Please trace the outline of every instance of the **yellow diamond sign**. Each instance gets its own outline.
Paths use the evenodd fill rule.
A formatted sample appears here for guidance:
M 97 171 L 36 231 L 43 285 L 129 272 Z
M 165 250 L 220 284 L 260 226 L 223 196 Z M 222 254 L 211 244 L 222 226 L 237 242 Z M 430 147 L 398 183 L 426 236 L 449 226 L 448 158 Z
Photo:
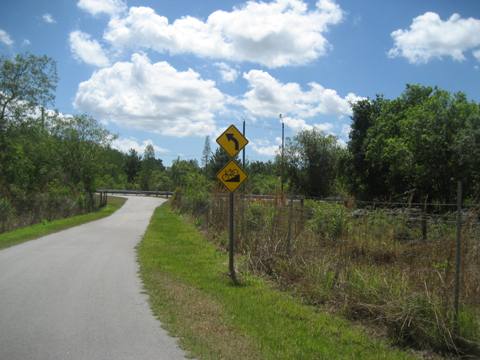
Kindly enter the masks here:
M 219 145 L 225 150 L 230 157 L 235 157 L 248 143 L 248 141 L 238 129 L 234 125 L 230 125 L 216 140 Z
M 230 160 L 224 168 L 217 173 L 217 177 L 230 192 L 234 192 L 248 177 L 241 167 L 234 161 Z

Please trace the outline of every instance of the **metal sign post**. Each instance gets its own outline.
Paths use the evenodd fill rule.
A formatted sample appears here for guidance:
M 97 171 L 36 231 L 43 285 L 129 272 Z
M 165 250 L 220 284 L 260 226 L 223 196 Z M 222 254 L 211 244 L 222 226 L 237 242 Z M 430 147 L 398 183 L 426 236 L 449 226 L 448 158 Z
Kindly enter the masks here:
M 230 192 L 229 197 L 229 273 L 233 283 L 238 284 L 234 263 L 234 252 L 235 248 L 234 233 L 234 193 L 247 178 L 248 176 L 244 171 L 240 165 L 233 160 L 230 160 L 217 174 L 217 178 L 226 188 Z M 218 144 L 222 147 L 231 158 L 235 157 L 248 143 L 248 141 L 238 129 L 234 125 L 230 125 L 216 140 Z

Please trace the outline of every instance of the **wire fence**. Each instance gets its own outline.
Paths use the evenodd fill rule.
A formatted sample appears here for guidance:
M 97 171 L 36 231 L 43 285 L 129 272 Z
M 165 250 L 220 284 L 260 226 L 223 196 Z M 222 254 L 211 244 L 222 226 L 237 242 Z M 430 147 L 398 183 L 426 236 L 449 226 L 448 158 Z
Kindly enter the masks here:
M 301 197 L 258 197 L 235 194 L 235 238 L 237 252 L 243 254 L 249 270 L 268 275 L 282 287 L 292 290 L 311 304 L 334 307 L 343 311 L 350 317 L 366 319 L 385 326 L 397 342 L 433 348 L 438 350 L 480 354 L 480 206 L 474 204 L 457 208 L 457 204 L 420 203 L 350 202 L 339 199 L 305 199 Z M 229 204 L 227 195 L 217 191 L 208 201 L 194 205 L 187 199 L 174 199 L 175 206 L 194 214 L 211 239 L 226 248 Z
M 101 192 L 92 194 L 78 194 L 74 196 L 70 194 L 46 193 L 17 197 L 13 203 L 0 196 L 0 233 L 9 231 L 26 226 L 43 222 L 44 221 L 51 221 L 98 210 L 107 204 L 107 195 Z

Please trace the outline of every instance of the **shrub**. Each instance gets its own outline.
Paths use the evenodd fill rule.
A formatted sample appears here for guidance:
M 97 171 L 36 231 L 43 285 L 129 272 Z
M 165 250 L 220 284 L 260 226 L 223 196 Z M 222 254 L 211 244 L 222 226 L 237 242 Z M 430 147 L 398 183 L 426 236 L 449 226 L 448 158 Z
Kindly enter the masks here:
M 350 217 L 347 209 L 341 204 L 312 201 L 306 201 L 305 205 L 307 209 L 311 214 L 311 216 L 307 223 L 307 227 L 315 233 L 319 238 L 327 240 L 334 241 L 340 238 L 343 234 L 347 232 L 350 225 Z

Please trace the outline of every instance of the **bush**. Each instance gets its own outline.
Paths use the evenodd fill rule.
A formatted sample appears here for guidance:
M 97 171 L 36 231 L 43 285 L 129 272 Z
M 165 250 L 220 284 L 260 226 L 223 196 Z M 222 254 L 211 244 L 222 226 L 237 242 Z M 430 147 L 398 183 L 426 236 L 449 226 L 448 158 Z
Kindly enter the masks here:
M 307 200 L 305 204 L 307 212 L 311 214 L 310 218 L 307 223 L 307 227 L 321 238 L 330 241 L 334 241 L 341 238 L 342 235 L 347 232 L 350 225 L 350 217 L 347 209 L 342 204 L 330 203 Z
M 205 176 L 197 173 L 189 173 L 186 177 L 184 186 L 176 189 L 173 200 L 172 201 L 173 205 L 180 209 L 180 210 L 188 212 L 194 215 L 198 215 L 207 210 L 209 202 L 210 183 L 208 181 Z

